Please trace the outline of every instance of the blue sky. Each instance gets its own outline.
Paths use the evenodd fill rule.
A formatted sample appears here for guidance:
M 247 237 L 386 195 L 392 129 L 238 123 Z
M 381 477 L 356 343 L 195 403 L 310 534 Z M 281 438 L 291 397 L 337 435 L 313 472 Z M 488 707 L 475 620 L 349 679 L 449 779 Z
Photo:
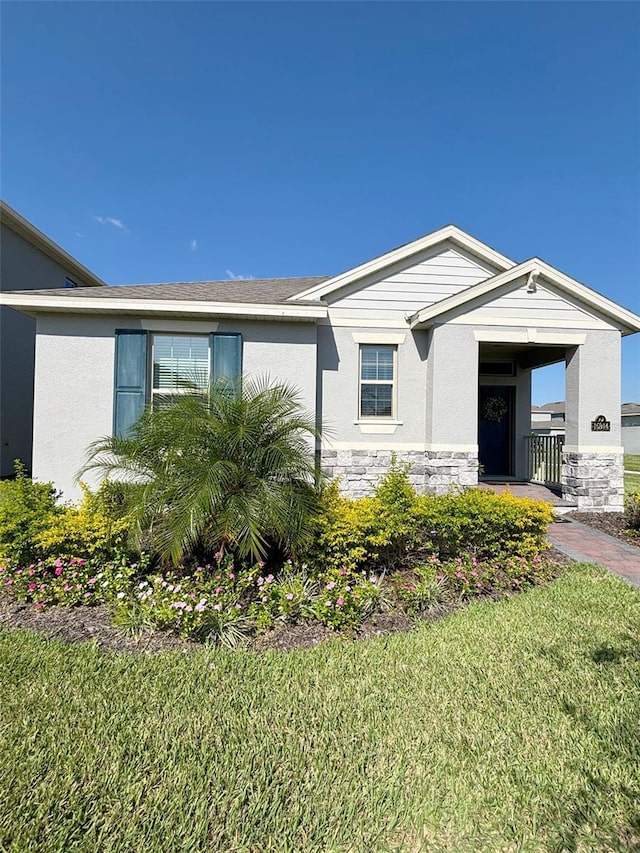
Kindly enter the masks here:
M 518 261 L 536 255 L 640 314 L 640 5 L 636 3 L 406 3 L 4 2 L 2 6 L 2 197 L 109 283 L 334 274 L 451 221 Z M 640 400 L 640 334 L 623 342 L 623 400 Z M 534 403 L 563 398 L 562 370 L 552 368 L 535 383 Z

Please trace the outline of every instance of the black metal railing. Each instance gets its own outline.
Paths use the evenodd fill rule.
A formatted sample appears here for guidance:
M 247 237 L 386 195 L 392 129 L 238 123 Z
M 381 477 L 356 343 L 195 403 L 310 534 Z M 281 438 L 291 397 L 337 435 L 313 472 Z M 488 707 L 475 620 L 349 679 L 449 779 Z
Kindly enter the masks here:
M 561 484 L 562 454 L 564 439 L 564 435 L 543 435 L 531 434 L 527 436 L 529 468 L 528 479 L 532 482 L 558 486 Z

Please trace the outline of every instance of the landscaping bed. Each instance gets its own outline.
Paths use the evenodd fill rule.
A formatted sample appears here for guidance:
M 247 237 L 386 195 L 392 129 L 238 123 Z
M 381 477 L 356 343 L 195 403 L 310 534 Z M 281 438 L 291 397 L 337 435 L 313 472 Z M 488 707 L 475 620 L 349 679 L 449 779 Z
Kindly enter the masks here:
M 574 520 L 584 524 L 598 531 L 609 535 L 622 541 L 640 548 L 640 530 L 634 533 L 629 531 L 628 526 L 623 513 L 603 513 L 577 511 L 565 514 L 564 519 Z

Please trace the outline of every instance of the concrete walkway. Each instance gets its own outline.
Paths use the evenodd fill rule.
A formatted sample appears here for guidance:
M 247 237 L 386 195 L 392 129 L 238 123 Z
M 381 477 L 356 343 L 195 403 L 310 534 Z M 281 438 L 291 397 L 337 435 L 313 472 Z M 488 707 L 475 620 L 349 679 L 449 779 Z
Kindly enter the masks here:
M 634 546 L 589 527 L 577 521 L 557 521 L 550 526 L 547 536 L 550 543 L 561 552 L 580 562 L 593 562 L 605 567 L 640 588 L 640 548 Z

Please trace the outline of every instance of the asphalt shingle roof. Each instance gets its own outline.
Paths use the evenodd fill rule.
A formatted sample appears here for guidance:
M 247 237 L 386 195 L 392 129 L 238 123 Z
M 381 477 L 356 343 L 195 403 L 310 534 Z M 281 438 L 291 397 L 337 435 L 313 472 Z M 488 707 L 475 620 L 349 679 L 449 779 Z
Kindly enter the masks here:
M 30 294 L 49 296 L 63 296 L 71 298 L 119 298 L 149 300 L 249 303 L 268 304 L 285 302 L 292 296 L 327 280 L 328 276 L 234 280 L 127 285 L 103 287 L 98 290 L 91 288 L 71 288 L 47 290 L 32 290 Z

